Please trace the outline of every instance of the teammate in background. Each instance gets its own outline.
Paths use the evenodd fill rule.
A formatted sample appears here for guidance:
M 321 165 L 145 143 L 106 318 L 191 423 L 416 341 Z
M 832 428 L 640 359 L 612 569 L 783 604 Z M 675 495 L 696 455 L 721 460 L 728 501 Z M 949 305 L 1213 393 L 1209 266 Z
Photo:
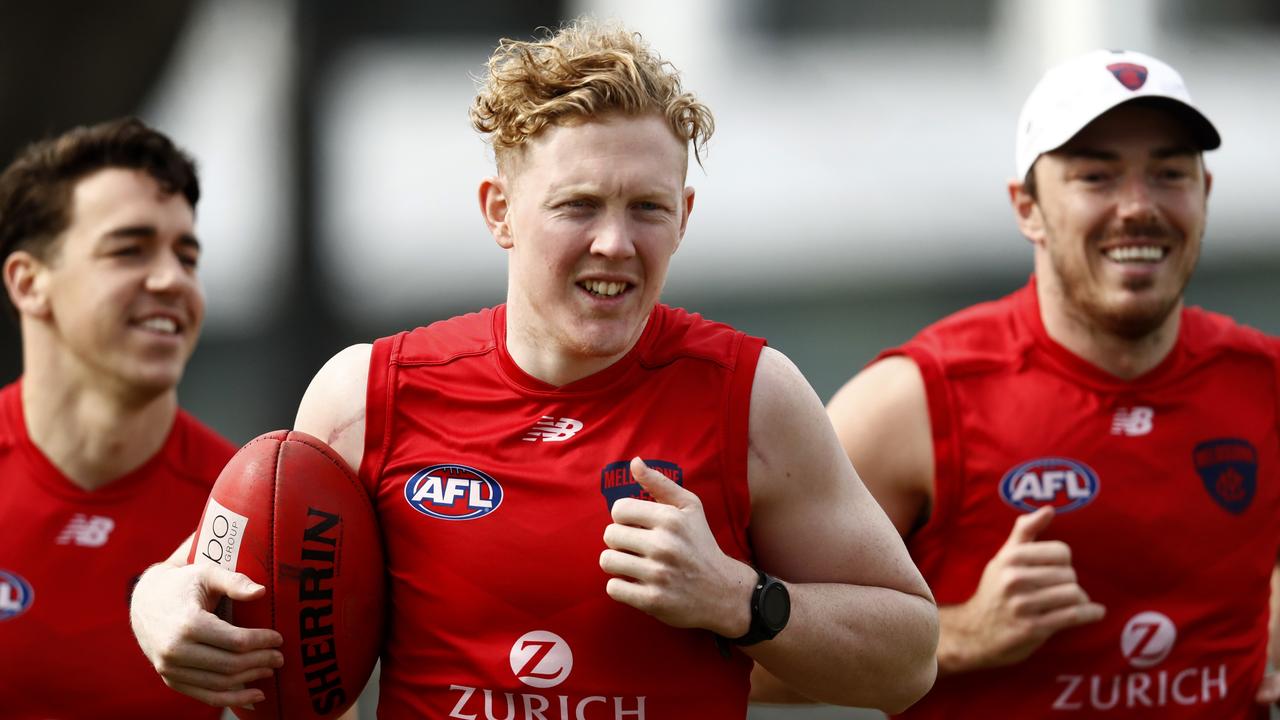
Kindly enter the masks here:
M 498 172 L 479 185 L 481 213 L 510 265 L 507 304 L 342 351 L 319 372 L 302 400 L 295 428 L 325 439 L 351 463 L 375 499 L 387 544 L 392 614 L 383 657 L 379 713 L 389 717 L 741 718 L 745 715 L 751 658 L 824 701 L 902 710 L 925 692 L 933 680 L 937 611 L 901 540 L 853 472 L 813 391 L 786 357 L 725 326 L 658 303 L 668 268 L 694 205 L 694 189 L 685 186 L 689 143 L 699 152 L 713 130 L 709 110 L 681 88 L 677 74 L 631 32 L 583 22 L 536 43 L 503 41 L 490 61 L 488 80 L 471 109 L 475 126 L 493 139 Z M 250 597 L 261 589 L 222 569 L 171 564 L 148 571 L 135 594 L 133 617 L 140 643 L 165 676 L 202 699 L 227 705 L 254 701 L 257 691 L 225 689 L 279 659 L 275 632 L 229 627 L 197 608 L 191 598 Z
M 828 407 L 842 444 L 907 543 L 940 603 L 939 682 L 906 717 L 1070 717 L 1112 712 L 1128 717 L 1264 717 L 1278 690 L 1267 669 L 1269 581 L 1280 545 L 1279 347 L 1275 339 L 1183 302 L 1183 293 L 1200 253 L 1211 181 L 1201 153 L 1220 146 L 1218 131 L 1192 103 L 1180 75 L 1162 61 L 1134 52 L 1096 51 L 1050 69 L 1027 99 L 1017 129 L 1016 178 L 1007 188 L 1018 227 L 1034 246 L 1034 276 L 1026 287 L 1003 299 L 964 310 L 922 331 L 904 346 L 887 351 L 837 394 Z
M 23 376 L 0 391 L 0 659 L 0 714 L 7 718 L 219 718 L 220 712 L 167 689 L 135 645 L 128 626 L 128 598 L 138 575 L 194 529 L 213 481 L 235 448 L 177 407 L 176 387 L 197 340 L 204 314 L 204 296 L 196 273 L 201 250 L 192 224 L 200 189 L 193 161 L 165 136 L 132 118 L 81 128 L 30 146 L 0 175 L 0 254 L 5 288 L 21 329 Z

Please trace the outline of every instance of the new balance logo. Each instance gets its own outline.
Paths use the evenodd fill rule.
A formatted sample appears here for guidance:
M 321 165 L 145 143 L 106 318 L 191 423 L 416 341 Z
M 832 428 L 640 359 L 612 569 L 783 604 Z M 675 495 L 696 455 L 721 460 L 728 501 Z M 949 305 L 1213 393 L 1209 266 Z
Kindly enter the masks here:
M 1148 434 L 1153 430 L 1154 408 L 1143 406 L 1136 406 L 1132 408 L 1119 408 L 1113 418 L 1111 429 L 1111 435 L 1141 436 Z
M 570 418 L 561 418 L 557 419 L 549 416 L 543 416 L 528 432 L 523 440 L 529 442 L 562 442 L 572 437 L 583 428 L 583 422 Z
M 87 517 L 83 514 L 77 513 L 57 537 L 56 544 L 61 545 L 74 544 L 79 546 L 92 547 L 102 547 L 108 540 L 109 535 L 115 526 L 114 520 L 108 517 L 100 516 Z

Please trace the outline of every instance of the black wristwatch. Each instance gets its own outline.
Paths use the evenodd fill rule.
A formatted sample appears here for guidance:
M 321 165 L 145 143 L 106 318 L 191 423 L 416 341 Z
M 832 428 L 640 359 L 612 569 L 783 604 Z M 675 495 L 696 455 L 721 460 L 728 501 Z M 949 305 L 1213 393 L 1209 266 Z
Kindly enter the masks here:
M 741 645 L 750 645 L 776 637 L 786 627 L 790 614 L 790 600 L 788 591 L 782 582 L 757 569 L 758 578 L 752 594 L 750 603 L 751 617 L 749 629 L 744 635 L 736 638 L 727 638 L 717 635 L 717 641 L 723 653 L 727 653 L 726 642 Z

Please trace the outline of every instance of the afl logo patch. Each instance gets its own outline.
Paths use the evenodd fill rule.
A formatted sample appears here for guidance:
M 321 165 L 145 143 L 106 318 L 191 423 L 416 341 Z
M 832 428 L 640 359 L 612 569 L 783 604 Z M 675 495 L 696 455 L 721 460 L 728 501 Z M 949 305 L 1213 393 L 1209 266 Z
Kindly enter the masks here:
M 471 520 L 493 513 L 500 505 L 503 498 L 503 488 L 494 478 L 479 470 L 468 466 L 453 464 L 439 464 L 422 469 L 413 474 L 406 483 L 404 492 L 407 503 L 419 512 L 432 517 L 445 520 Z
M 1100 486 L 1098 475 L 1093 469 L 1081 462 L 1065 458 L 1051 457 L 1036 459 L 1020 464 L 1007 472 L 1000 483 L 1000 495 L 1007 504 L 1022 512 L 1033 512 L 1042 506 L 1051 506 L 1060 514 L 1080 508 L 1092 501 L 1098 493 Z
M 34 593 L 32 586 L 23 578 L 15 573 L 0 570 L 0 621 L 8 620 L 25 612 L 33 603 Z

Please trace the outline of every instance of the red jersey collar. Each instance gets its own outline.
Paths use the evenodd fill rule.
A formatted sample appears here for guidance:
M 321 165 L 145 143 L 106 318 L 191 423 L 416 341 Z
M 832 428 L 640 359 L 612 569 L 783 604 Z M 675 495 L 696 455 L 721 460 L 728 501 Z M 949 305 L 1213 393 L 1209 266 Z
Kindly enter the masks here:
M 558 387 L 536 378 L 523 371 L 509 355 L 506 340 L 506 304 L 496 306 L 492 315 L 492 331 L 502 372 L 511 383 L 526 391 L 561 395 L 591 393 L 610 387 L 637 366 L 656 336 L 665 316 L 661 304 L 655 305 L 648 318 L 641 336 L 630 350 L 620 359 L 602 370 L 563 386 Z
M 31 481 L 53 495 L 76 502 L 92 504 L 104 504 L 117 502 L 127 498 L 139 491 L 146 477 L 153 473 L 155 467 L 168 461 L 167 457 L 176 446 L 173 440 L 181 419 L 175 417 L 165 441 L 160 450 L 140 466 L 93 491 L 88 491 L 73 483 L 31 440 L 25 421 L 21 398 L 22 377 L 0 391 L 0 416 L 10 429 L 7 434 L 11 435 L 15 450 L 22 453 L 32 471 Z
M 1014 294 L 1017 320 L 1031 336 L 1036 347 L 1041 350 L 1064 372 L 1091 386 L 1111 390 L 1131 390 L 1136 387 L 1154 385 L 1169 377 L 1175 377 L 1187 361 L 1186 336 L 1188 325 L 1184 307 L 1178 330 L 1178 336 L 1170 352 L 1154 367 L 1141 375 L 1128 380 L 1118 377 L 1080 357 L 1050 337 L 1044 325 L 1039 306 L 1036 279 L 1034 273 L 1026 285 Z

